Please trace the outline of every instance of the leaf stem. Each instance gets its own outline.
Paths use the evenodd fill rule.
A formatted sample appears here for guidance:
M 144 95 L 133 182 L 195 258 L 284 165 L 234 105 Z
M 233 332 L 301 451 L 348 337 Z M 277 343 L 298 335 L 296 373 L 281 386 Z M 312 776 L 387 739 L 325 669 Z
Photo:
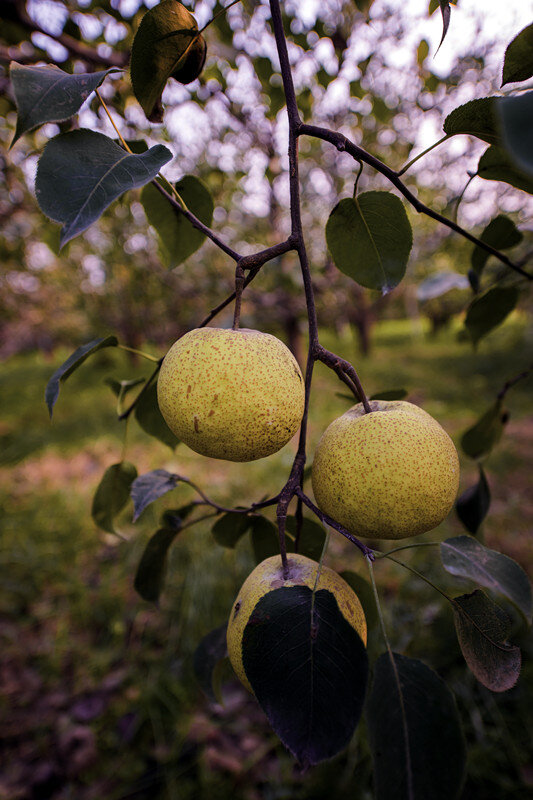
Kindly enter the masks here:
M 119 344 L 117 347 L 123 350 L 140 356 L 155 363 L 159 364 L 160 360 L 159 358 L 150 355 L 134 348 Z
M 419 577 L 444 597 L 448 602 L 453 603 L 453 599 L 429 579 L 417 570 L 411 566 L 403 562 L 402 562 L 386 553 L 384 553 L 383 556 L 403 567 Z
M 396 552 L 413 548 L 433 546 L 440 546 L 441 542 L 422 542 L 418 543 L 414 543 L 409 545 L 400 546 L 389 551 L 384 552 L 378 551 L 374 551 L 376 558 L 381 558 L 386 557 Z
M 431 145 L 408 162 L 396 173 L 399 178 L 402 175 L 415 163 L 424 156 L 430 152 L 435 148 L 450 138 L 451 138 L 451 134 L 447 134 L 439 140 Z
M 111 124 L 118 136 L 119 140 L 126 151 L 133 155 L 132 151 L 123 137 L 113 119 L 108 107 L 105 102 L 100 93 L 98 87 L 95 92 Z

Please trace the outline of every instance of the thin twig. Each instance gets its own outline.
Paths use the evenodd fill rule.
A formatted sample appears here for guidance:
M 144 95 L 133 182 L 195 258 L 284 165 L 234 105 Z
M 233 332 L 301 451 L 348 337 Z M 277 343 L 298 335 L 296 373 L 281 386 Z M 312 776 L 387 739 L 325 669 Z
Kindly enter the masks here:
M 340 533 L 359 549 L 367 559 L 374 562 L 374 554 L 373 550 L 363 543 L 345 528 L 320 510 L 300 488 L 297 488 L 295 493 L 310 510 L 320 519 L 323 524 L 327 525 Z

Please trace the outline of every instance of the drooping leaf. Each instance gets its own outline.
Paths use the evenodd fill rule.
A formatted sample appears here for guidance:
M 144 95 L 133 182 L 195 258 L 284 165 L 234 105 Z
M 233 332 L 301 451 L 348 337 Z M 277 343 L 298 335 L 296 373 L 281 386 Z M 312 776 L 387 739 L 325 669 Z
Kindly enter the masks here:
M 160 240 L 163 254 L 167 267 L 172 270 L 195 252 L 203 243 L 206 237 L 202 232 L 198 230 L 178 211 L 171 204 L 153 185 L 148 185 L 143 188 L 141 195 L 141 200 L 149 222 L 155 229 Z M 211 225 L 214 206 L 212 196 L 204 183 L 193 175 L 187 175 L 174 185 L 176 189 L 190 211 L 207 226 Z
M 437 51 L 439 50 L 447 34 L 450 22 L 451 13 L 450 4 L 450 0 L 439 0 L 439 3 L 442 16 L 443 24 L 443 30 L 440 42 Z
M 260 516 L 253 516 L 251 524 L 250 537 L 255 560 L 257 564 L 274 555 L 279 554 L 280 548 L 277 528 L 268 520 L 264 517 Z
M 179 531 L 179 527 L 160 528 L 148 541 L 138 566 L 134 581 L 134 588 L 141 597 L 149 602 L 157 603 L 162 590 L 166 569 L 168 551 Z
M 194 672 L 200 686 L 208 698 L 213 702 L 219 701 L 213 687 L 213 674 L 216 666 L 227 655 L 226 632 L 228 625 L 224 624 L 208 633 L 199 643 L 194 653 L 193 660 L 193 666 Z
M 461 439 L 461 446 L 466 455 L 475 460 L 487 455 L 498 442 L 501 437 L 503 430 L 508 418 L 508 413 L 503 407 L 502 400 L 497 400 L 463 435 Z
M 504 146 L 511 159 L 528 177 L 533 178 L 533 90 L 517 96 L 501 98 L 498 104 L 498 110 L 501 118 L 502 136 Z
M 377 289 L 385 293 L 395 287 L 404 276 L 412 244 L 412 230 L 403 204 L 399 198 L 389 192 L 371 191 L 360 194 L 354 199 L 348 198 L 341 200 L 331 213 L 326 226 L 326 241 L 336 266 L 344 273 L 366 288 Z
M 487 334 L 501 324 L 514 309 L 521 293 L 516 286 L 495 286 L 482 294 L 475 297 L 468 308 L 465 320 L 465 325 L 472 340 L 475 345 Z
M 479 478 L 476 484 L 466 489 L 456 501 L 456 511 L 459 518 L 467 530 L 475 535 L 486 516 L 489 510 L 491 497 L 490 490 L 483 468 L 478 464 L 479 472 Z
M 443 129 L 447 135 L 467 134 L 472 135 L 490 144 L 501 144 L 501 135 L 499 129 L 496 107 L 496 103 L 500 98 L 488 97 L 470 101 L 454 109 L 445 119 Z
M 191 82 L 198 77 L 205 63 L 206 45 L 204 37 L 198 33 L 198 25 L 192 14 L 178 0 L 163 0 L 145 14 L 135 35 L 132 47 L 130 70 L 134 93 L 148 120 L 152 122 L 161 122 L 163 117 L 161 96 L 167 80 L 171 77 L 184 84 Z
M 36 194 L 40 209 L 51 219 L 63 224 L 60 240 L 61 246 L 90 226 L 116 198 L 128 190 L 142 186 L 154 179 L 163 165 L 172 158 L 171 152 L 162 145 L 156 145 L 140 155 L 129 154 L 109 137 L 87 129 L 81 129 L 58 135 L 48 142 L 38 163 L 36 182 Z
M 365 713 L 374 767 L 376 800 L 456 800 L 461 790 L 466 762 L 466 750 L 458 713 L 453 696 L 442 679 L 422 662 L 396 653 L 384 653 L 377 660 L 374 669 L 374 678 Z
M 512 688 L 518 679 L 521 665 L 521 656 L 519 648 L 508 643 L 507 639 L 511 626 L 511 621 L 506 613 L 477 588 L 474 592 L 453 598 L 454 620 L 459 643 L 464 657 L 470 670 L 481 683 L 492 691 L 499 692 Z
M 157 385 L 154 381 L 140 396 L 135 406 L 134 414 L 135 418 L 142 429 L 148 434 L 156 438 L 173 450 L 180 442 L 168 427 L 160 411 L 157 399 Z
M 116 336 L 109 336 L 95 339 L 86 344 L 79 347 L 54 373 L 48 382 L 45 391 L 45 399 L 51 419 L 56 400 L 59 394 L 60 386 L 60 382 L 64 381 L 91 355 L 101 349 L 119 345 Z
M 516 226 L 513 221 L 504 215 L 498 215 L 490 221 L 483 231 L 479 238 L 484 242 L 499 250 L 509 249 L 517 244 L 522 240 L 523 236 Z M 476 245 L 472 251 L 471 262 L 472 268 L 478 276 L 481 275 L 483 269 L 490 255 L 487 251 Z
M 440 296 L 454 289 L 467 289 L 469 285 L 468 279 L 463 275 L 453 272 L 440 272 L 429 277 L 420 284 L 417 289 L 417 299 L 422 303 Z
M 490 146 L 481 157 L 478 164 L 477 173 L 480 177 L 488 180 L 503 181 L 520 190 L 533 194 L 533 179 L 522 171 L 510 157 L 508 153 L 500 147 Z
M 319 561 L 323 550 L 326 534 L 324 527 L 320 524 L 306 517 L 303 517 L 299 540 L 298 552 L 303 555 L 316 561 Z M 297 522 L 295 516 L 288 516 L 286 522 L 286 530 L 291 538 L 287 537 L 287 548 L 288 552 L 294 552 L 295 548 L 295 540 L 297 528 Z
M 361 715 L 366 688 L 368 661 L 363 642 L 341 613 L 332 592 L 322 589 L 314 593 L 306 586 L 281 587 L 264 595 L 254 609 L 244 631 L 242 643 L 243 667 L 258 701 L 265 712 L 276 734 L 302 765 L 311 765 L 332 757 L 348 744 Z
M 234 548 L 240 539 L 252 525 L 253 519 L 246 514 L 228 512 L 218 519 L 216 521 L 212 528 L 212 534 L 216 542 L 223 547 L 230 548 Z
M 477 540 L 470 536 L 461 536 L 448 539 L 441 543 L 440 548 L 441 559 L 444 567 L 450 574 L 469 579 L 505 597 L 518 607 L 530 624 L 532 617 L 532 596 L 531 585 L 525 572 L 514 560 L 505 555 L 486 547 Z
M 169 472 L 163 469 L 157 469 L 140 476 L 135 480 L 131 488 L 131 495 L 134 505 L 134 514 L 133 521 L 135 522 L 146 507 L 160 497 L 175 488 L 178 483 L 181 479 L 180 476 Z
M 96 490 L 93 500 L 91 513 L 93 519 L 98 526 L 107 532 L 114 533 L 114 521 L 119 512 L 124 508 L 130 497 L 130 488 L 137 475 L 137 468 L 129 462 L 119 462 L 107 468 Z
M 502 80 L 502 86 L 508 83 L 524 81 L 533 77 L 533 23 L 525 28 L 511 41 L 506 50 L 504 60 Z
M 17 106 L 17 122 L 15 134 L 11 143 L 11 147 L 24 133 L 45 123 L 65 121 L 76 113 L 91 93 L 100 86 L 108 74 L 119 71 L 114 68 L 92 73 L 68 74 L 55 65 L 24 65 L 12 62 L 10 68 L 10 76 Z

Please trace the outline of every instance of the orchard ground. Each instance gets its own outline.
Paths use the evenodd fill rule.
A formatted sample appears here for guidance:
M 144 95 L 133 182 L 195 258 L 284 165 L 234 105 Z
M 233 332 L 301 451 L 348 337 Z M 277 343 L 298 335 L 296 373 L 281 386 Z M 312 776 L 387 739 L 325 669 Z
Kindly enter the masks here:
M 321 785 L 331 798 L 370 798 L 370 757 L 357 733 L 348 759 L 322 765 L 303 777 L 295 770 L 254 702 L 225 669 L 222 674 L 224 706 L 208 704 L 192 675 L 192 654 L 201 636 L 225 622 L 236 592 L 254 564 L 246 536 L 233 551 L 219 547 L 210 536 L 211 523 L 200 524 L 178 536 L 170 554 L 168 574 L 160 609 L 141 600 L 133 590 L 133 575 L 145 545 L 165 508 L 182 506 L 193 496 L 183 485 L 147 509 L 133 526 L 131 503 L 118 521 L 118 537 L 98 531 L 90 518 L 91 496 L 105 468 L 121 459 L 122 428 L 114 419 L 115 400 L 104 378 L 126 379 L 151 372 L 149 362 L 132 364 L 125 353 L 106 350 L 86 362 L 62 388 L 51 426 L 42 396 L 47 378 L 69 353 L 56 351 L 50 361 L 38 354 L 21 355 L 4 364 L 0 381 L 4 410 L 1 435 L 0 494 L 4 511 L 0 562 L 0 709 L 12 709 L 0 732 L 0 741 L 5 753 L 0 770 L 0 796 L 7 800 L 75 797 L 79 800 L 125 798 L 262 798 L 265 775 L 277 791 L 268 797 L 320 797 Z M 395 647 L 427 660 L 456 690 L 470 748 L 469 776 L 464 797 L 502 799 L 533 781 L 533 765 L 527 766 L 527 703 L 532 703 L 531 644 L 522 643 L 526 667 L 518 688 L 499 696 L 480 688 L 462 665 L 449 610 L 442 608 L 438 595 L 391 562 L 375 567 L 382 593 L 390 596 L 388 625 Z M 461 432 L 491 404 L 504 382 L 524 368 L 526 320 L 517 314 L 482 342 L 476 355 L 467 341 L 458 340 L 459 323 L 429 342 L 423 321 L 391 320 L 376 325 L 372 356 L 360 360 L 349 329 L 339 336 L 320 332 L 324 345 L 353 360 L 368 392 L 405 387 L 409 399 L 431 413 L 458 443 Z M 484 529 L 485 543 L 517 560 L 531 575 L 533 571 L 531 468 L 533 457 L 532 376 L 512 389 L 505 400 L 511 416 L 501 442 L 485 463 L 493 501 Z M 141 473 L 163 467 L 198 481 L 215 501 L 233 506 L 276 494 L 290 469 L 294 442 L 272 457 L 244 465 L 206 459 L 181 446 L 174 453 L 143 433 L 132 420 L 126 457 Z M 309 453 L 329 422 L 349 407 L 345 387 L 319 363 L 311 401 Z M 328 566 L 367 574 L 360 552 L 333 534 L 327 557 Z M 425 547 L 401 554 L 405 561 L 416 562 L 438 585 L 451 587 L 450 576 L 430 563 Z M 431 542 L 464 532 L 454 513 L 436 530 L 420 538 Z M 476 481 L 476 464 L 462 457 L 461 491 Z

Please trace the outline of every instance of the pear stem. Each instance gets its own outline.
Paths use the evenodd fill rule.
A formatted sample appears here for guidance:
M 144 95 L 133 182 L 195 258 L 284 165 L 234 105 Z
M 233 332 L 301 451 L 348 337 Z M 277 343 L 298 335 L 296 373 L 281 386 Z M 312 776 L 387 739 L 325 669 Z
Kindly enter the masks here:
M 245 279 L 245 274 L 240 261 L 236 264 L 235 277 L 235 302 L 233 324 L 232 329 L 235 331 L 239 329 L 241 308 L 242 295 Z

